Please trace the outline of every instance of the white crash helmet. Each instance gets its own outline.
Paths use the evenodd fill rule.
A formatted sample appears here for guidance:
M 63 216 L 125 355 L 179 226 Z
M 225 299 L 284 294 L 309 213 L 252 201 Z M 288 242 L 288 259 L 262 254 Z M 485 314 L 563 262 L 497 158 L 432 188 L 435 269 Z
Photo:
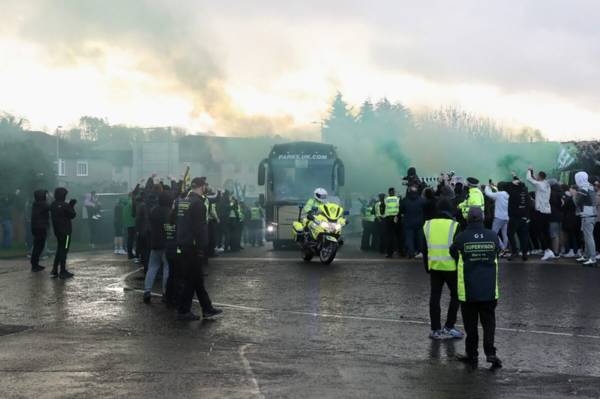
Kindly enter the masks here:
M 318 201 L 325 201 L 327 198 L 327 191 L 323 188 L 316 188 L 314 191 L 314 198 Z

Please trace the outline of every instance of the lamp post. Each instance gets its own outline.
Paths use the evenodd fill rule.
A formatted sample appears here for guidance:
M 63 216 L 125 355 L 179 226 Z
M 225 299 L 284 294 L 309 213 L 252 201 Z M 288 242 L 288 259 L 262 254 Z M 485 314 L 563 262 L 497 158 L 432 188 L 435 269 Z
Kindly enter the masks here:
M 55 132 L 56 140 L 56 154 L 57 172 L 57 176 L 60 176 L 60 155 L 59 148 L 60 132 L 61 128 L 62 130 L 62 125 L 58 125 Z

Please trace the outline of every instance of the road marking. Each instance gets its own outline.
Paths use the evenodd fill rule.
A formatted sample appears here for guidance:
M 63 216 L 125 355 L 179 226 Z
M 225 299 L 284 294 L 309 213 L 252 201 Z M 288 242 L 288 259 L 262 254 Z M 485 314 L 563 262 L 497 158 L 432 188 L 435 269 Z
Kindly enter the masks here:
M 259 385 L 252 368 L 246 356 L 246 351 L 252 344 L 248 342 L 247 344 L 241 345 L 239 349 L 239 354 L 243 365 L 247 375 L 253 387 L 252 392 L 257 398 L 264 399 L 264 395 L 261 393 Z
M 264 257 L 260 258 L 248 257 L 223 257 L 219 258 L 211 258 L 209 263 L 218 263 L 227 261 L 236 262 L 257 261 L 261 262 L 264 261 L 269 262 L 278 261 L 294 261 L 300 263 L 305 263 L 302 259 L 294 257 L 270 258 Z M 390 261 L 385 259 L 369 258 L 336 258 L 333 263 L 347 262 L 350 263 L 391 263 Z M 318 264 L 318 262 L 314 262 L 314 264 Z
M 260 312 L 275 312 L 315 317 L 355 320 L 373 321 L 406 324 L 425 325 L 429 325 L 429 322 L 419 320 L 403 319 L 394 319 L 363 316 L 357 316 L 340 314 L 322 313 L 307 312 L 286 310 L 278 310 L 265 308 L 244 306 L 238 305 L 219 303 L 214 303 L 218 306 L 232 308 L 242 310 Z M 567 333 L 563 332 L 556 332 L 540 330 L 530 330 L 500 327 L 496 327 L 496 330 L 509 332 L 559 336 L 570 337 L 595 339 L 600 340 L 600 336 L 592 335 Z M 458 326 L 463 327 L 462 325 L 458 324 Z
M 422 320 L 406 319 L 395 319 L 365 316 L 360 316 L 329 313 L 320 313 L 266 308 L 214 302 L 218 306 L 252 312 L 261 312 L 280 313 L 314 317 L 328 318 L 344 320 L 374 321 L 379 322 L 419 325 L 429 325 L 430 323 Z M 523 334 L 545 335 L 566 337 L 575 338 L 584 338 L 600 340 L 600 335 L 577 334 L 564 332 L 557 332 L 542 330 L 531 330 L 503 327 L 496 327 L 496 331 L 502 331 Z M 126 289 L 138 292 L 144 292 L 144 290 L 138 289 L 128 286 L 125 280 L 127 277 L 143 269 L 140 268 L 132 272 L 127 273 L 120 279 L 123 285 L 123 289 Z M 161 295 L 153 292 L 152 295 L 160 297 Z M 458 323 L 457 326 L 464 327 Z

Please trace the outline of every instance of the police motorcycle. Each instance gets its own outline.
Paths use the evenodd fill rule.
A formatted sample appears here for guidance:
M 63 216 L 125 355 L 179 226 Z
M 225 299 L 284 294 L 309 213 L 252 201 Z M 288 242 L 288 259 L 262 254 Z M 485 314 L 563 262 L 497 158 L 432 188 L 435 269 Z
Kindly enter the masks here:
M 346 222 L 344 217 L 348 214 L 341 206 L 333 202 L 325 202 L 309 211 L 304 220 L 301 219 L 303 205 L 299 205 L 299 211 L 298 220 L 293 223 L 293 228 L 292 235 L 294 239 L 299 245 L 301 249 L 301 255 L 304 261 L 310 262 L 314 256 L 318 256 L 322 264 L 331 264 L 335 258 L 338 250 L 344 243 L 342 236 L 342 229 Z

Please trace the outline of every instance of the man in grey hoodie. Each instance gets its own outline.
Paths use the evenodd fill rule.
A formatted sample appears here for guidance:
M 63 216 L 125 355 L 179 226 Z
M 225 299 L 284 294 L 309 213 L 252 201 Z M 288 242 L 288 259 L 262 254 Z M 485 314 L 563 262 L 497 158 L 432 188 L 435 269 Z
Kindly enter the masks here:
M 575 174 L 576 188 L 571 188 L 571 192 L 577 209 L 577 213 L 581 220 L 581 229 L 583 234 L 585 246 L 585 251 L 584 255 L 576 260 L 585 266 L 596 267 L 596 250 L 594 238 L 594 226 L 596 222 L 597 215 L 596 206 L 596 193 L 594 188 L 589 182 L 589 175 L 582 171 Z

